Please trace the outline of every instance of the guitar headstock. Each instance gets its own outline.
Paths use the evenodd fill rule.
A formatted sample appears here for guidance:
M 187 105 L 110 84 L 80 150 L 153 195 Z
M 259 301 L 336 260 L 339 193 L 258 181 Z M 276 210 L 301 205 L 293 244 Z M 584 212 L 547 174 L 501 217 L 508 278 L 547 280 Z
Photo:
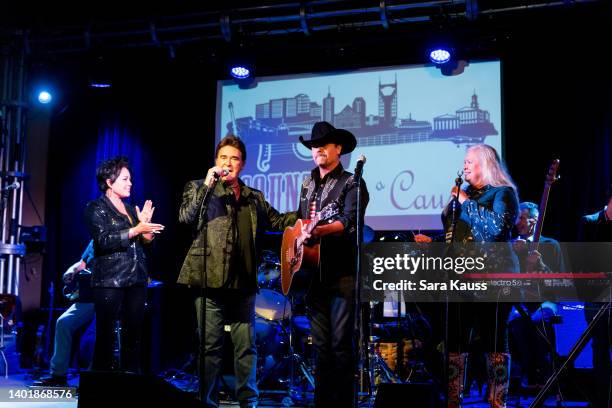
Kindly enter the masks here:
M 555 182 L 559 180 L 560 176 L 558 176 L 558 169 L 560 164 L 560 160 L 559 159 L 555 159 L 550 166 L 546 177 L 545 184 L 548 186 L 550 186 Z

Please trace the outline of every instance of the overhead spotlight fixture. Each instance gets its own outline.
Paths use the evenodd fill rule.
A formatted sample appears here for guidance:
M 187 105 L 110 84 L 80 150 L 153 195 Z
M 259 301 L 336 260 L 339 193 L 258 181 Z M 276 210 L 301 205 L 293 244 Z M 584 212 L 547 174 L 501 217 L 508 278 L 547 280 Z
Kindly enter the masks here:
M 47 104 L 51 102 L 53 98 L 51 93 L 47 90 L 40 90 L 38 94 L 38 99 L 39 103 L 43 104 Z
M 240 57 L 242 58 L 233 59 L 227 63 L 228 72 L 240 89 L 251 89 L 257 85 L 256 77 L 255 66 L 250 57 Z
M 111 88 L 112 84 L 111 85 L 110 81 L 91 81 L 89 85 L 92 88 Z
M 447 63 L 451 60 L 452 56 L 451 50 L 449 48 L 441 47 L 437 47 L 429 50 L 429 58 L 432 63 L 439 65 Z
M 246 79 L 250 77 L 251 75 L 251 69 L 248 67 L 244 65 L 235 65 L 230 68 L 230 75 L 236 79 Z
M 89 62 L 87 83 L 88 87 L 96 89 L 106 89 L 112 87 L 112 71 L 110 62 L 105 55 L 95 55 Z

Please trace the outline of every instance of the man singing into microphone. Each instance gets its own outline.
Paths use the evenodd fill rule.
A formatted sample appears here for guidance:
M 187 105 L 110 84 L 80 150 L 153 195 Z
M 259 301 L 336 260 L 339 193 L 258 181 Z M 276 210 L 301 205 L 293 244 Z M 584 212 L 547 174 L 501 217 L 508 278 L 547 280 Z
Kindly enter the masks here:
M 200 338 L 204 340 L 204 368 L 199 367 L 202 384 L 200 397 L 207 407 L 218 407 L 217 381 L 221 370 L 224 325 L 230 325 L 234 350 L 234 367 L 236 379 L 236 394 L 241 407 L 256 407 L 258 395 L 256 380 L 256 369 L 257 355 L 254 330 L 255 300 L 257 289 L 257 266 L 260 256 L 261 238 L 265 230 L 281 230 L 297 221 L 296 213 L 280 214 L 267 202 L 260 191 L 248 187 L 238 178 L 246 162 L 246 147 L 239 137 L 229 135 L 222 139 L 216 147 L 215 167 L 209 169 L 206 180 L 189 181 L 185 187 L 178 220 L 193 226 L 194 238 L 179 275 L 178 283 L 205 288 L 205 330 L 199 327 Z M 201 325 L 202 296 L 196 298 L 197 326 Z M 204 193 L 213 188 L 205 213 L 203 209 Z M 201 284 L 204 275 L 205 285 Z
M 339 155 L 350 153 L 356 146 L 356 139 L 349 131 L 335 128 L 327 122 L 317 122 L 313 127 L 310 140 L 300 139 L 301 143 L 311 151 L 316 166 L 304 181 L 301 189 L 299 215 L 303 219 L 311 219 L 315 214 L 333 201 L 339 204 L 339 215 L 322 223 L 312 231 L 311 239 L 320 239 L 320 263 L 311 273 L 311 282 L 307 297 L 315 354 L 315 407 L 352 407 L 355 381 L 354 341 L 353 337 L 356 260 L 357 189 L 352 174 L 344 170 Z M 363 217 L 369 198 L 366 186 L 362 180 L 361 189 L 361 209 Z

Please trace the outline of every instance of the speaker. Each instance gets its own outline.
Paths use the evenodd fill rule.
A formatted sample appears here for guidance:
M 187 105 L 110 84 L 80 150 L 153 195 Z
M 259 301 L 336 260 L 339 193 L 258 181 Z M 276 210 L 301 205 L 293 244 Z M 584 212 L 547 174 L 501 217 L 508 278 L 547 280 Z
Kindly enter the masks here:
M 438 408 L 436 392 L 432 383 L 422 383 L 392 384 L 383 383 L 378 385 L 376 397 L 374 405 L 375 408 L 430 408 Z
M 567 356 L 578 339 L 586 329 L 587 325 L 587 321 L 585 318 L 585 304 L 581 302 L 559 302 L 557 306 L 557 312 L 562 320 L 561 324 L 554 325 L 556 341 L 556 351 L 561 356 Z M 574 368 L 592 368 L 593 364 L 592 355 L 593 355 L 592 340 L 590 340 L 574 362 Z M 594 315 L 596 311 L 594 309 L 590 315 Z
M 180 390 L 157 376 L 112 372 L 90 371 L 81 373 L 79 387 L 78 408 L 91 408 L 119 406 L 132 403 L 140 407 L 173 406 L 184 408 L 201 408 L 205 406 L 193 395 Z

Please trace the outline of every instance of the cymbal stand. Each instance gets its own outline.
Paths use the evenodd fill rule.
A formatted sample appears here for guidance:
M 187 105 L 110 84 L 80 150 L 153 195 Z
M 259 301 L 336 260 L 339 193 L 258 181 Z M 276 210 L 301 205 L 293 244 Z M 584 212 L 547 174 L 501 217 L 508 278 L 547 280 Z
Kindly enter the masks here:
M 292 315 L 288 318 L 288 324 L 281 323 L 280 326 L 283 337 L 288 339 L 288 348 L 287 353 L 283 358 L 284 361 L 289 364 L 289 379 L 287 387 L 288 394 L 292 401 L 301 399 L 297 397 L 299 393 L 295 375 L 297 366 L 310 386 L 314 389 L 315 385 L 315 381 L 311 369 L 301 355 L 295 351 L 293 344 L 294 330 L 293 313 L 294 297 L 290 296 L 289 302 L 291 306 Z

